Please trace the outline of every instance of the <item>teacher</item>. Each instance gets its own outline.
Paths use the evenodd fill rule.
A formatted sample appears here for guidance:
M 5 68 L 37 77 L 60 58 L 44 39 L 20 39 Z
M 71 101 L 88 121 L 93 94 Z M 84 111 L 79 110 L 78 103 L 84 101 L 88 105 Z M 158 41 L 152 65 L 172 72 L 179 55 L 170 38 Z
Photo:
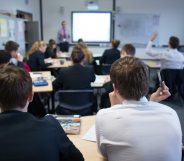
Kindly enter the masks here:
M 58 32 L 58 37 L 57 35 L 60 49 L 61 52 L 68 52 L 69 50 L 69 41 L 68 43 L 70 36 L 68 30 L 66 28 L 66 21 L 62 21 L 61 23 L 61 27 L 59 31 Z

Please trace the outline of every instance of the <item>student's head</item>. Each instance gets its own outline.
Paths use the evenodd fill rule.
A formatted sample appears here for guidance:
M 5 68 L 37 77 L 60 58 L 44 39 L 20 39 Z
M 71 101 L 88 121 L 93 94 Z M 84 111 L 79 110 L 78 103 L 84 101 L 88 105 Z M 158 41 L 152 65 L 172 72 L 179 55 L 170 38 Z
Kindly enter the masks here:
M 113 48 L 118 48 L 119 44 L 120 46 L 120 41 L 118 40 L 114 40 L 116 39 L 112 40 L 112 44 L 111 42 Z
M 7 66 L 5 67 L 0 69 L 0 94 L 1 92 L 0 99 L 0 106 L 3 112 L 4 111 L 10 110 L 16 108 L 22 109 L 26 109 L 28 105 L 28 103 L 32 101 L 33 94 L 32 93 L 32 80 L 29 74 L 30 73 L 28 73 L 22 69 L 14 66 Z
M 137 58 L 133 57 L 125 57 L 119 59 L 115 62 L 113 64 L 111 68 L 110 74 L 111 80 L 114 86 L 115 91 L 124 99 L 129 100 L 140 100 L 140 98 L 147 95 L 149 87 L 148 71 L 147 67 L 142 61 Z
M 84 53 L 83 52 L 80 48 L 76 46 L 76 47 L 73 48 L 71 55 L 71 57 L 73 64 L 81 64 L 83 61 L 85 57 Z
M 45 43 L 43 42 L 45 41 L 36 41 L 32 46 L 30 50 L 29 50 L 27 54 L 28 56 L 35 52 L 36 51 L 40 50 L 43 54 L 46 50 L 46 46 L 47 47 Z
M 0 67 L 4 66 L 4 65 L 8 64 L 11 58 L 10 52 L 9 54 L 8 52 L 4 50 L 0 50 Z
M 131 44 L 125 44 L 122 48 L 121 53 L 121 57 L 128 56 L 135 56 L 136 51 L 135 47 Z
M 61 22 L 61 25 L 64 29 L 66 26 L 66 21 L 65 20 Z
M 176 36 L 171 36 L 169 39 L 169 47 L 173 49 L 177 49 L 178 48 L 180 43 L 179 38 L 175 37 Z
M 16 57 L 18 53 L 19 44 L 13 41 L 8 41 L 5 45 L 5 50 L 11 54 L 11 57 L 16 58 Z
M 79 43 L 84 42 L 82 38 L 80 38 L 80 40 L 79 38 L 77 42 Z
M 49 41 L 49 47 L 52 49 L 56 49 L 57 45 L 55 40 L 51 39 Z

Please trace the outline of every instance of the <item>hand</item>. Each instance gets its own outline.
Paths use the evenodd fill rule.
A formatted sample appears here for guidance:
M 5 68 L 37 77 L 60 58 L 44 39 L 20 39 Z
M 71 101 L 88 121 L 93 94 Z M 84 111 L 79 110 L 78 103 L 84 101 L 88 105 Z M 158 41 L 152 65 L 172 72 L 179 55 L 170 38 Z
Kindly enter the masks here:
M 150 98 L 150 101 L 160 102 L 160 101 L 164 100 L 170 96 L 171 96 L 170 91 L 169 93 L 169 88 L 166 86 L 164 82 L 162 82 L 162 86 L 164 87 L 159 87 L 156 92 L 153 93 Z
M 23 57 L 19 52 L 17 55 L 17 61 L 23 62 L 21 61 L 23 61 Z
M 110 93 L 109 92 L 110 103 L 111 101 L 111 106 L 118 105 L 116 104 L 121 104 L 122 102 L 122 100 L 118 94 L 114 91 Z
M 155 40 L 158 35 L 158 33 L 156 32 L 154 32 L 150 39 L 152 42 Z

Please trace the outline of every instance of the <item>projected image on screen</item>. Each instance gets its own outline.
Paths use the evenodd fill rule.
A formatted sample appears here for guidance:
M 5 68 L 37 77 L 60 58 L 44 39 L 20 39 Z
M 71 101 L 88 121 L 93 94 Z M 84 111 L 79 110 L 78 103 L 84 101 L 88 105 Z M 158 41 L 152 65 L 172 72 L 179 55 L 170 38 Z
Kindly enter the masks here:
M 75 43 L 79 38 L 81 38 L 86 42 L 110 42 L 111 40 L 111 12 L 73 12 L 72 15 L 72 38 Z

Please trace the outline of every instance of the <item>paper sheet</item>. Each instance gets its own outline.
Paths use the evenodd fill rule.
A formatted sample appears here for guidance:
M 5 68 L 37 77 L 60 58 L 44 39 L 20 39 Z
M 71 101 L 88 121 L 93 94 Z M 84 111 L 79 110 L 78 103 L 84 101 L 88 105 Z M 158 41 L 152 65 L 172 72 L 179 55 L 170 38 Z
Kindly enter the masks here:
M 95 125 L 93 125 L 87 132 L 83 137 L 82 139 L 85 140 L 89 141 L 96 142 L 96 136 Z

